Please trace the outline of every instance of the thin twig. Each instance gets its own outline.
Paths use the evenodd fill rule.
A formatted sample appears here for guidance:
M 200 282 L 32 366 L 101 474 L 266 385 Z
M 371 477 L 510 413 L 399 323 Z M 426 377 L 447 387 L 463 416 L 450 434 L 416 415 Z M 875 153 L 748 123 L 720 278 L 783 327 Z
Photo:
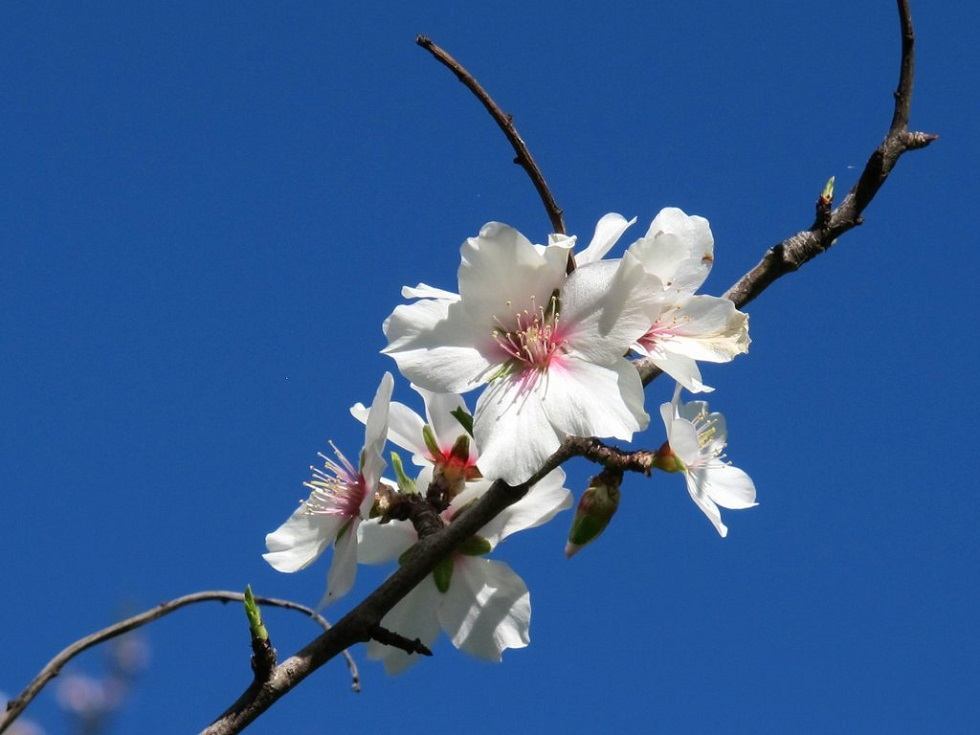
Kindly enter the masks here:
M 511 144 L 516 154 L 514 162 L 524 168 L 538 193 L 549 217 L 554 232 L 564 234 L 565 230 L 562 210 L 557 203 L 530 151 L 514 125 L 512 115 L 505 113 L 473 76 L 452 56 L 426 36 L 420 34 L 416 39 L 416 43 L 429 52 L 439 61 L 454 73 L 457 78 L 476 96 L 493 118 Z
M 378 625 L 373 630 L 371 634 L 371 639 L 385 645 L 397 648 L 408 654 L 418 654 L 426 656 L 433 656 L 432 652 L 428 647 L 423 644 L 419 638 L 411 639 Z
M 389 611 L 461 542 L 470 537 L 505 508 L 523 497 L 531 486 L 568 459 L 580 453 L 575 446 L 576 440 L 566 440 L 531 478 L 517 486 L 509 486 L 498 479 L 477 503 L 456 517 L 448 527 L 420 541 L 395 573 L 329 630 L 278 666 L 263 687 L 248 690 L 204 731 L 204 735 L 228 735 L 239 732 L 324 663 L 355 642 L 369 640 L 372 631 Z M 738 307 L 748 303 L 780 276 L 795 269 L 827 248 L 833 239 L 857 224 L 860 213 L 885 179 L 899 156 L 907 150 L 926 145 L 936 136 L 906 131 L 907 111 L 911 98 L 913 62 L 911 23 L 906 0 L 898 0 L 903 36 L 901 73 L 895 105 L 903 111 L 897 115 L 898 130 L 890 130 L 885 140 L 869 161 L 859 181 L 831 216 L 829 223 L 818 232 L 808 231 L 787 240 L 770 250 L 763 262 L 732 286 L 726 294 Z M 650 362 L 639 362 L 638 367 L 645 384 L 661 372 Z M 802 260 L 793 260 L 798 253 L 803 256 Z M 804 243 L 796 243 L 803 235 Z
M 244 601 L 244 594 L 232 591 L 204 591 L 190 594 L 162 603 L 151 609 L 88 635 L 69 645 L 48 662 L 39 673 L 18 696 L 7 703 L 6 712 L 0 712 L 0 733 L 4 732 L 24 710 L 50 680 L 56 677 L 69 661 L 84 651 L 163 617 L 185 606 L 203 602 L 216 601 L 224 603 Z M 327 632 L 331 629 L 330 623 L 313 609 L 289 600 L 256 596 L 255 601 L 261 605 L 299 611 L 311 618 Z M 350 654 L 345 649 L 343 653 L 352 679 L 352 689 L 356 692 L 360 691 L 360 681 L 357 666 Z
M 908 151 L 925 147 L 938 138 L 937 134 L 909 131 L 908 126 L 914 79 L 914 36 L 908 0 L 897 0 L 902 44 L 899 80 L 894 95 L 894 108 L 892 120 L 886 136 L 869 158 L 857 181 L 838 206 L 826 218 L 818 218 L 811 228 L 797 233 L 770 248 L 759 263 L 728 289 L 724 296 L 740 307 L 752 301 L 777 279 L 796 270 L 831 247 L 841 235 L 863 223 L 862 214 L 886 180 L 901 156 Z M 645 385 L 660 373 L 648 357 L 635 362 Z
M 648 450 L 625 451 L 615 447 L 607 445 L 595 437 L 569 437 L 564 441 L 575 456 L 580 456 L 612 470 L 638 472 L 649 476 L 652 470 L 656 453 Z

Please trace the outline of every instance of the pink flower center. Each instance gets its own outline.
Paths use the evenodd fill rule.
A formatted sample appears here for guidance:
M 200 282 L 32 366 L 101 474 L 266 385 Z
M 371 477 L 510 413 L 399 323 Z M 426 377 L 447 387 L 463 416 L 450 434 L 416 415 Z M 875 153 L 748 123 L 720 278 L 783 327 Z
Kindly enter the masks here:
M 636 341 L 642 346 L 650 352 L 654 351 L 660 341 L 664 338 L 672 336 L 676 333 L 674 329 L 660 322 L 657 322 L 651 326 L 649 330 L 641 337 Z
M 559 330 L 559 317 L 557 305 L 557 294 L 551 300 L 547 310 L 542 307 L 534 310 L 515 313 L 512 320 L 513 328 L 509 330 L 501 326 L 494 329 L 493 336 L 500 348 L 512 359 L 520 363 L 522 368 L 532 368 L 541 371 L 546 371 L 554 358 L 564 352 L 563 346 L 565 341 Z
M 360 507 L 367 491 L 363 477 L 331 441 L 332 448 L 339 461 L 335 461 L 320 452 L 319 455 L 324 462 L 324 468 L 311 467 L 312 479 L 303 484 L 312 491 L 306 507 L 310 513 L 340 516 L 350 518 L 359 517 Z

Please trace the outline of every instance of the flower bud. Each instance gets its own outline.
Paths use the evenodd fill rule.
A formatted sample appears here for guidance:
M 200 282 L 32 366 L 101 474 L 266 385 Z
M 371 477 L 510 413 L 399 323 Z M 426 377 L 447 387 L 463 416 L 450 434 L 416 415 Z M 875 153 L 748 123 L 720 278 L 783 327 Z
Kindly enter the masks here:
M 470 449 L 470 439 L 469 435 L 463 434 L 458 437 L 453 446 L 450 452 L 450 460 L 456 460 L 464 465 L 468 462 Z
M 683 463 L 670 447 L 668 442 L 664 442 L 664 444 L 659 448 L 655 454 L 652 466 L 663 471 L 673 473 L 682 472 L 686 469 Z
M 568 559 L 600 535 L 606 528 L 617 509 L 620 501 L 620 487 L 623 475 L 622 471 L 608 468 L 590 480 L 589 486 L 580 499 L 565 548 L 565 554 Z

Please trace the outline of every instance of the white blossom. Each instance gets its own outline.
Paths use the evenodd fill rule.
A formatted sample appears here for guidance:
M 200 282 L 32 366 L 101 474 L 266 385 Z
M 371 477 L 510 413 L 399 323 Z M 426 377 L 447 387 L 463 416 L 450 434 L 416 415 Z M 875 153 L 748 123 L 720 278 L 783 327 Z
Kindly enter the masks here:
M 281 572 L 294 572 L 309 566 L 332 544 L 335 549 L 328 574 L 326 592 L 320 604 L 325 605 L 346 594 L 353 585 L 356 573 L 358 524 L 368 516 L 386 464 L 381 452 L 387 437 L 389 404 L 394 378 L 386 372 L 377 391 L 366 420 L 364 444 L 357 469 L 335 446 L 336 461 L 322 454 L 324 468 L 310 467 L 314 477 L 305 484 L 312 492 L 279 528 L 266 536 L 267 553 L 262 555 L 272 567 Z
M 441 592 L 432 573 L 411 591 L 381 621 L 382 627 L 430 646 L 442 629 L 457 648 L 485 660 L 500 661 L 504 649 L 525 647 L 529 642 L 530 594 L 523 580 L 505 563 L 457 552 L 451 558 L 452 569 L 447 588 Z M 512 533 L 541 525 L 572 504 L 572 494 L 563 487 L 564 473 L 557 468 L 529 490 L 521 500 L 505 509 L 477 533 L 491 549 Z M 418 540 L 411 522 L 395 521 L 384 524 L 371 520 L 360 525 L 359 562 L 375 564 L 397 559 Z M 388 674 L 400 673 L 419 657 L 373 641 L 368 644 L 368 657 L 382 660 Z M 489 482 L 469 483 L 441 516 L 448 523 L 461 510 L 484 493 Z
M 650 420 L 643 408 L 643 389 L 636 370 L 624 356 L 630 345 L 643 336 L 650 325 L 649 313 L 660 290 L 634 261 L 628 269 L 619 261 L 589 261 L 567 276 L 566 267 L 572 237 L 553 238 L 548 246 L 535 246 L 510 226 L 492 222 L 462 246 L 458 296 L 422 285 L 402 293 L 429 296 L 396 308 L 384 325 L 389 344 L 384 351 L 395 359 L 402 373 L 424 389 L 445 393 L 464 392 L 489 384 L 478 400 L 474 417 L 474 435 L 481 450 L 479 467 L 484 476 L 514 484 L 525 481 L 558 446 L 565 435 L 613 437 L 628 440 Z M 612 222 L 594 237 L 594 252 L 606 251 L 620 225 Z
M 644 271 L 659 282 L 660 294 L 650 313 L 650 326 L 633 346 L 634 350 L 650 357 L 656 365 L 692 392 L 713 390 L 703 383 L 697 361 L 726 362 L 747 351 L 749 344 L 747 315 L 737 310 L 732 302 L 724 298 L 694 294 L 707 277 L 713 262 L 713 237 L 707 220 L 698 216 L 688 216 L 678 208 L 664 208 L 655 218 L 645 236 L 631 245 L 627 252 L 642 264 Z
M 742 470 L 725 461 L 724 452 L 727 440 L 727 430 L 724 416 L 717 412 L 710 412 L 705 401 L 679 402 L 682 385 L 678 384 L 671 402 L 661 404 L 661 414 L 667 433 L 670 452 L 665 463 L 669 469 L 683 472 L 689 494 L 723 538 L 729 531 L 722 521 L 718 506 L 730 509 L 743 509 L 755 506 L 756 490 L 751 478 Z

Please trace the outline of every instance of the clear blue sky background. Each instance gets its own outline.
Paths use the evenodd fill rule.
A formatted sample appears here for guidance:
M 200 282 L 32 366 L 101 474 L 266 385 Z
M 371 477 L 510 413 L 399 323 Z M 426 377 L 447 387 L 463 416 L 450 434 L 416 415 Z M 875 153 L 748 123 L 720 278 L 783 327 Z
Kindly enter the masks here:
M 0 264 L 0 689 L 15 693 L 62 646 L 120 614 L 198 589 L 255 587 L 258 592 L 315 603 L 322 592 L 326 563 L 296 575 L 278 575 L 262 561 L 263 536 L 281 522 L 301 495 L 308 465 L 329 438 L 355 454 L 361 433 L 346 407 L 371 396 L 384 369 L 382 320 L 399 301 L 399 287 L 419 280 L 454 289 L 459 244 L 489 219 L 506 220 L 540 242 L 550 229 L 536 196 L 491 120 L 450 74 L 412 43 L 426 32 L 466 63 L 516 119 L 567 214 L 569 229 L 587 241 L 597 218 L 610 210 L 641 218 L 625 240 L 638 237 L 661 206 L 674 205 L 710 218 L 717 260 L 706 290 L 719 294 L 778 240 L 811 223 L 814 198 L 830 174 L 846 190 L 887 128 L 898 63 L 897 19 L 892 1 L 797 3 L 763 0 L 755 3 L 577 3 L 409 4 L 109 3 L 4 3 L 0 8 Z M 393 680 L 359 651 L 365 691 L 352 695 L 340 660 L 326 666 L 254 725 L 254 732 L 586 732 L 969 732 L 980 716 L 977 622 L 976 446 L 978 86 L 973 2 L 918 3 L 913 8 L 921 45 L 912 125 L 944 136 L 933 148 L 905 156 L 857 231 L 751 305 L 752 352 L 729 365 L 704 370 L 731 428 L 730 458 L 755 478 L 761 505 L 725 515 L 732 533 L 720 540 L 674 476 L 628 479 L 620 514 L 602 541 L 568 562 L 560 554 L 570 516 L 499 549 L 532 589 L 532 645 L 492 667 L 439 644 L 434 658 Z M 183 611 L 147 629 L 154 661 L 117 722 L 117 733 L 195 732 L 234 699 L 250 678 L 247 634 L 241 610 L 217 605 Z M 284 655 L 311 638 L 315 628 L 294 614 L 269 613 L 272 635 Z M 64 732 L 65 722 L 48 692 L 29 712 L 52 733 Z M 668 397 L 671 385 L 660 380 L 647 390 L 651 410 Z M 568 472 L 577 492 L 592 468 L 574 463 Z M 659 446 L 663 431 L 657 421 L 637 445 Z M 75 671 L 98 671 L 100 655 L 78 659 Z M 381 571 L 363 575 L 356 592 L 366 593 Z M 396 396 L 414 398 L 400 380 Z

